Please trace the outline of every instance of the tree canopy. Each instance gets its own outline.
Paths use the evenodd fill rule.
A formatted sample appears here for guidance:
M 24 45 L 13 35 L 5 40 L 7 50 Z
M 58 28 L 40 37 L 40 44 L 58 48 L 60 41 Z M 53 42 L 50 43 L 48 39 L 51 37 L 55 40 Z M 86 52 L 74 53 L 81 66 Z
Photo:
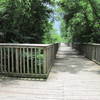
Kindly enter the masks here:
M 100 43 L 100 1 L 98 0 L 62 0 L 60 1 L 60 5 L 62 8 L 64 12 L 63 15 L 64 22 L 63 20 L 61 29 L 62 31 L 62 36 L 68 38 L 66 39 L 70 39 L 68 40 L 74 42 L 79 42 L 83 43 L 92 42 Z
M 41 43 L 42 39 L 43 39 L 43 35 L 47 32 L 48 32 L 51 25 L 51 24 L 48 19 L 50 18 L 52 12 L 53 12 L 51 8 L 49 7 L 53 4 L 52 0 L 0 0 L 0 31 L 1 35 L 0 36 L 2 40 L 2 42 L 10 42 L 29 43 Z
M 100 43 L 100 1 L 98 0 L 52 0 L 0 0 L 0 42 L 15 43 L 46 43 L 61 42 L 63 41 L 62 37 L 63 38 L 67 41 L 65 42 L 77 42 L 84 43 L 91 42 Z M 57 34 L 56 29 L 53 28 L 54 20 L 58 19 L 61 23 L 61 34 L 62 38 Z M 55 12 L 57 13 L 55 18 Z M 54 6 L 58 6 L 57 8 Z

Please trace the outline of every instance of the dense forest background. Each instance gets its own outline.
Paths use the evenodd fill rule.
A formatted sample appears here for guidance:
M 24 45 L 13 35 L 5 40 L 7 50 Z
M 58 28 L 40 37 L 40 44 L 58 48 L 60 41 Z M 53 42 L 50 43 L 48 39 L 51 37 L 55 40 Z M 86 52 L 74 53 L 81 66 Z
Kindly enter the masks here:
M 100 43 L 100 0 L 61 0 L 61 3 L 59 4 L 64 12 L 63 18 L 64 20 L 62 22 L 62 36 L 68 38 L 66 39 L 70 42 L 89 43 L 88 42 Z
M 65 42 L 77 42 L 84 43 L 91 42 L 100 43 L 100 1 L 98 0 L 52 0 L 0 0 L 0 42 L 13 43 L 46 43 Z M 55 19 L 57 21 L 58 19 L 61 23 L 59 24 L 61 24 L 59 28 L 61 29 L 60 34 L 57 34 L 57 31 L 54 27 L 54 23 Z M 55 12 L 59 14 L 55 15 Z

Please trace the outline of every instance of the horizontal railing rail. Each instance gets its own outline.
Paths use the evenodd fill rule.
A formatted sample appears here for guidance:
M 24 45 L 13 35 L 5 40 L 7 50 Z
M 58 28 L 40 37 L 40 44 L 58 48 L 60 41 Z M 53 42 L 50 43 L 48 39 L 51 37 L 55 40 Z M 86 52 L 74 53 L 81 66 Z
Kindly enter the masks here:
M 6 75 L 9 76 L 27 77 L 34 77 L 47 78 L 49 74 L 51 68 L 54 62 L 59 45 L 58 43 L 54 44 L 14 44 L 4 43 L 0 43 L 0 74 Z
M 73 47 L 79 51 L 81 53 L 85 55 L 85 57 L 86 57 L 95 62 L 98 64 L 100 64 L 100 44 L 92 43 L 84 44 L 86 43 L 82 44 L 79 44 L 75 43 L 74 42 Z

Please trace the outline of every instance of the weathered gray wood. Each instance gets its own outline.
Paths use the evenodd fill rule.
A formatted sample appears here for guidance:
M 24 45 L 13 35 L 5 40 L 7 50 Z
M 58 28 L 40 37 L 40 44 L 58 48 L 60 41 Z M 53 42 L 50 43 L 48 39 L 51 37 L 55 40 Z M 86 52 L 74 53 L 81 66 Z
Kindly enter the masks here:
M 0 73 L 2 74 L 6 74 L 10 75 L 11 74 L 16 75 L 16 74 L 21 77 L 23 75 L 27 76 L 28 75 L 33 75 L 34 78 L 34 75 L 40 75 L 42 77 L 44 75 L 49 76 L 46 74 L 49 74 L 51 67 L 54 62 L 54 59 L 56 54 L 55 54 L 58 48 L 58 44 L 33 44 L 35 45 L 31 44 L 11 44 L 7 43 L 7 44 L 5 43 L 1 44 L 0 42 Z
M 41 74 L 41 56 L 39 59 L 39 65 L 38 63 L 39 67 L 39 74 Z M 40 56 L 41 54 L 41 50 L 39 48 L 38 53 Z
M 20 73 L 22 73 L 22 48 L 20 48 Z
M 7 48 L 3 48 L 4 56 L 4 72 L 7 72 L 6 67 L 6 50 L 5 49 Z
M 25 73 L 25 48 L 23 48 L 23 73 Z
M 33 73 L 33 49 L 31 47 L 31 73 Z
M 0 63 L 1 61 L 0 67 L 2 74 L 3 72 L 3 66 L 2 57 L 3 59 L 2 55 L 3 51 L 2 53 L 2 48 L 0 48 L 0 54 L 1 52 L 0 56 L 1 55 L 0 59 L 1 57 Z
M 29 49 L 27 47 L 27 73 L 29 73 Z
M 16 49 L 16 72 L 19 73 L 19 60 L 18 53 L 18 49 Z
M 99 64 L 100 64 L 100 44 L 96 44 L 95 43 L 91 44 L 73 44 L 73 47 L 77 49 L 78 51 L 82 52 L 86 57 L 95 62 Z M 79 48 L 80 46 L 80 50 Z M 83 52 L 82 51 L 83 49 Z
M 14 56 L 13 52 L 14 52 L 13 48 L 11 48 L 11 54 L 12 64 L 11 68 L 12 66 L 12 72 L 14 72 Z
M 48 56 L 49 52 L 48 53 L 48 48 L 45 48 L 44 51 L 44 65 L 43 72 L 46 73 L 47 73 L 48 69 L 48 58 L 49 60 Z
M 35 72 L 37 75 L 37 49 L 35 47 Z
M 10 72 L 10 48 L 8 48 L 8 72 Z
M 0 46 L 5 46 L 5 47 L 9 46 L 12 47 L 12 46 L 17 48 L 18 47 L 36 47 L 34 48 L 41 47 L 47 47 L 48 45 L 48 47 L 54 44 L 22 44 L 10 43 L 0 43 Z

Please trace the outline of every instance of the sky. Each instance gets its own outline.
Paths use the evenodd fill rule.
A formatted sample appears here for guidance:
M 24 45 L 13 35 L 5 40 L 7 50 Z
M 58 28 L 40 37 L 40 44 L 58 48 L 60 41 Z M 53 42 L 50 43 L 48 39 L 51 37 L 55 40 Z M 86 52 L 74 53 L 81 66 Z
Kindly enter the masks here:
M 53 15 L 54 17 L 54 24 L 53 22 L 54 25 L 53 26 L 56 31 L 56 33 L 60 35 L 60 29 L 61 21 L 56 18 L 57 17 L 59 16 L 59 12 L 55 11 L 59 8 L 58 7 L 56 4 L 55 6 L 47 5 L 48 7 L 53 9 L 54 11 Z M 52 20 L 52 18 L 49 19 Z M 60 0 L 55 0 L 58 1 Z
M 54 24 L 54 28 L 57 32 L 57 34 L 60 34 L 60 23 L 61 25 L 60 21 L 57 20 L 57 22 L 55 19 Z
M 60 20 L 55 17 L 57 17 L 59 16 L 59 12 L 56 11 L 57 8 L 58 10 L 58 8 L 57 4 L 54 8 L 54 12 L 55 11 L 54 14 L 55 18 L 54 23 L 54 28 L 57 32 L 57 34 L 60 34 L 60 29 L 61 21 Z

